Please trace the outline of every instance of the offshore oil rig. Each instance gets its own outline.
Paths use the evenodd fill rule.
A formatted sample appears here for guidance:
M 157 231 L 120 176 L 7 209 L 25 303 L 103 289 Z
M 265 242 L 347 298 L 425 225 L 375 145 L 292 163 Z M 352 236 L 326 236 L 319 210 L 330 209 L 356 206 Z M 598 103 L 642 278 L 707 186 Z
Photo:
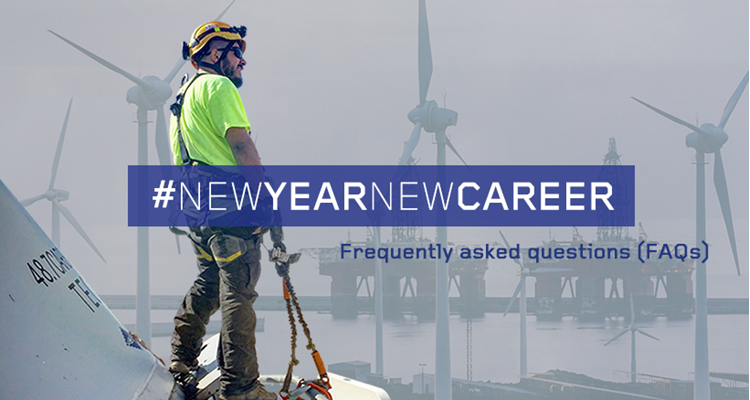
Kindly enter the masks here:
M 392 319 L 400 317 L 404 313 L 411 313 L 425 319 L 430 320 L 435 318 L 436 262 L 445 262 L 441 260 L 420 259 L 422 260 L 391 260 L 383 266 L 383 302 L 384 318 Z M 353 259 L 349 256 L 341 258 L 338 248 L 304 249 L 319 260 L 320 275 L 331 276 L 331 312 L 336 317 L 354 317 L 363 311 L 372 310 L 374 301 L 369 278 L 375 276 L 375 260 Z M 480 316 L 484 314 L 485 294 L 485 284 L 484 275 L 487 269 L 487 260 L 459 260 L 449 263 L 449 274 L 451 285 L 455 284 L 460 294 L 459 299 L 451 299 L 451 309 L 455 311 L 455 304 L 463 305 L 460 311 L 462 315 Z M 427 240 L 413 241 L 394 241 L 382 245 L 392 248 L 428 248 L 435 243 Z M 364 242 L 345 242 L 353 246 L 372 247 L 373 241 L 369 238 Z M 366 291 L 367 297 L 358 296 L 362 291 Z
M 620 214 L 609 217 L 617 220 L 602 220 L 594 242 L 586 242 L 574 226 L 571 241 L 543 241 L 541 257 L 530 260 L 528 249 L 519 249 L 530 276 L 535 278 L 535 296 L 529 303 L 529 311 L 540 320 L 556 320 L 565 315 L 573 315 L 581 319 L 599 319 L 611 316 L 629 316 L 629 296 L 633 295 L 637 318 L 663 315 L 679 318 L 690 318 L 694 312 L 692 273 L 694 269 L 693 260 L 667 258 L 640 262 L 634 255 L 640 242 L 652 243 L 640 223 L 638 239 L 630 237 L 628 231 L 618 220 L 625 221 L 628 216 Z M 445 260 L 423 259 L 392 259 L 383 265 L 383 305 L 385 318 L 394 319 L 407 312 L 428 320 L 435 318 L 436 263 Z M 374 299 L 370 284 L 374 280 L 376 259 L 353 258 L 351 251 L 341 257 L 340 246 L 332 248 L 309 248 L 303 250 L 318 260 L 320 274 L 331 277 L 331 312 L 335 317 L 350 318 L 373 309 Z M 453 257 L 449 265 L 449 285 L 458 288 L 459 297 L 450 299 L 451 310 L 465 317 L 480 317 L 486 313 L 504 310 L 509 298 L 486 298 L 484 274 L 488 267 L 487 259 L 462 259 Z M 415 216 L 399 213 L 392 229 L 392 238 L 381 246 L 391 248 L 428 248 L 436 243 L 423 237 L 419 221 L 409 220 Z M 615 139 L 611 137 L 603 165 L 621 165 Z M 559 255 L 571 250 L 588 254 L 585 258 L 563 259 L 544 256 L 557 250 Z M 364 242 L 345 241 L 351 248 L 372 248 L 374 243 L 370 234 Z M 617 257 L 626 248 L 631 257 Z M 449 245 L 457 252 L 464 246 Z M 603 169 L 603 175 L 612 169 Z
M 531 268 L 529 276 L 536 277 L 534 311 L 538 320 L 556 320 L 565 314 L 574 315 L 581 319 L 599 319 L 613 315 L 629 317 L 628 298 L 633 295 L 636 311 L 636 318 L 663 315 L 680 318 L 690 317 L 694 312 L 692 273 L 694 269 L 693 260 L 668 258 L 640 262 L 635 255 L 640 242 L 659 244 L 650 240 L 640 222 L 638 239 L 630 237 L 628 230 L 620 221 L 626 221 L 627 215 L 622 212 L 610 217 L 616 220 L 601 220 L 601 226 L 597 228 L 597 240 L 588 244 L 574 226 L 572 240 L 563 242 L 552 240 L 543 244 L 551 254 L 558 248 L 579 250 L 589 254 L 587 260 L 573 259 L 541 259 L 537 266 L 553 267 L 543 270 L 560 269 L 566 272 L 552 273 L 536 273 Z M 604 166 L 621 165 L 614 138 L 610 138 L 608 150 L 603 159 Z M 622 254 L 624 248 L 631 257 L 623 258 L 617 256 Z M 618 182 L 625 177 L 616 176 L 613 181 Z M 660 287 L 665 296 L 660 298 Z M 603 175 L 612 170 L 603 169 Z M 570 297 L 565 298 L 566 289 Z M 529 259 L 525 265 L 532 265 Z

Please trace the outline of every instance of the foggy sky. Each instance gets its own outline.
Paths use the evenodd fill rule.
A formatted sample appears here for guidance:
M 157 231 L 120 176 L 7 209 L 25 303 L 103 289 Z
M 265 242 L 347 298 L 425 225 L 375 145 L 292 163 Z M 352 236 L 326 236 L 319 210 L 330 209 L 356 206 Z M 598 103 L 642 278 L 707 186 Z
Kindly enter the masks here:
M 748 69 L 748 1 L 564 1 L 427 1 L 434 72 L 427 98 L 458 112 L 458 125 L 447 130 L 451 141 L 470 165 L 601 164 L 610 137 L 616 138 L 622 163 L 636 166 L 636 218 L 654 241 L 693 243 L 695 239 L 695 151 L 684 146 L 687 130 L 629 99 L 632 95 L 692 123 L 718 122 L 727 101 Z M 66 204 L 109 262 L 104 264 L 64 219 L 61 223 L 61 249 L 99 294 L 135 294 L 136 231 L 126 221 L 127 166 L 137 164 L 135 106 L 126 103 L 124 96 L 133 83 L 101 66 L 46 31 L 53 30 L 136 76 L 165 76 L 180 58 L 181 45 L 198 25 L 214 18 L 228 3 L 188 1 L 63 1 L 5 0 L 0 3 L 0 21 L 7 36 L 0 76 L 3 140 L 0 149 L 0 177 L 20 200 L 43 193 L 47 188 L 54 153 L 69 98 L 75 98 L 55 187 L 72 192 Z M 405 115 L 417 105 L 417 1 L 237 1 L 223 19 L 226 23 L 248 26 L 245 83 L 240 90 L 264 164 L 395 164 L 413 127 Z M 713 163 L 706 168 L 707 233 L 712 253 L 709 262 L 709 297 L 748 297 L 748 96 L 745 92 L 726 127 L 730 139 L 722 149 L 743 276 L 737 278 L 712 179 Z M 150 229 L 152 294 L 183 294 L 197 271 L 186 240 L 182 240 L 183 255 L 177 256 L 173 237 L 165 228 Z M 287 247 L 331 247 L 348 238 L 365 240 L 365 228 L 287 229 Z M 487 274 L 487 295 L 510 296 L 517 281 L 515 264 L 495 261 Z M 536 247 L 551 236 L 570 241 L 571 228 L 505 228 L 509 241 Z M 296 272 L 308 282 L 297 287 L 300 294 L 328 295 L 330 279 L 318 276 L 315 260 L 307 259 Z M 449 229 L 449 241 L 482 244 L 500 240 L 495 229 Z M 431 134 L 423 133 L 414 155 L 424 165 L 436 162 Z M 28 210 L 49 233 L 51 205 L 40 200 Z M 280 294 L 268 263 L 258 291 L 263 295 Z M 149 161 L 157 165 L 151 123 Z M 171 84 L 175 92 L 182 73 L 195 71 L 187 64 Z M 596 240 L 595 229 L 582 229 L 585 240 Z M 461 163 L 453 154 L 448 154 L 448 164 Z

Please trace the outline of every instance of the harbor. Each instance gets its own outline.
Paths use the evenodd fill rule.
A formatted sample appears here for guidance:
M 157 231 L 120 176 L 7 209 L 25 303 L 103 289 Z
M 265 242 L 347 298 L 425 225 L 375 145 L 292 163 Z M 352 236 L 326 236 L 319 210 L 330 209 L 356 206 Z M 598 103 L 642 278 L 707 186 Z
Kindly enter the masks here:
M 420 322 L 416 316 L 408 315 L 384 323 L 384 375 L 374 373 L 375 316 L 366 312 L 351 319 L 334 318 L 328 311 L 315 311 L 305 308 L 305 314 L 317 346 L 332 372 L 336 372 L 335 365 L 356 362 L 366 365 L 367 373 L 360 379 L 384 387 L 393 400 L 405 399 L 420 400 L 435 398 L 433 393 L 419 394 L 419 382 L 423 363 L 426 376 L 434 374 L 435 322 Z M 581 321 L 571 316 L 565 316 L 559 321 L 538 321 L 532 316 L 528 317 L 528 375 L 551 381 L 556 381 L 585 386 L 627 388 L 630 383 L 630 347 L 630 341 L 623 338 L 604 348 L 605 343 L 629 323 L 623 318 L 609 318 L 602 321 Z M 497 387 L 532 388 L 537 392 L 543 392 L 539 386 L 523 386 L 519 374 L 518 332 L 519 322 L 518 313 L 502 317 L 502 313 L 488 312 L 484 317 L 473 320 L 471 365 L 467 364 L 467 319 L 453 312 L 449 319 L 451 334 L 451 374 L 453 378 L 454 398 L 493 399 L 523 399 L 528 397 L 500 397 Z M 657 317 L 638 326 L 661 340 L 638 340 L 638 382 L 682 382 L 683 387 L 692 381 L 694 320 Z M 711 372 L 738 373 L 747 377 L 748 345 L 746 334 L 748 327 L 747 314 L 711 314 L 709 318 Z M 257 333 L 259 360 L 262 369 L 274 371 L 285 369 L 289 354 L 289 328 L 285 312 L 258 310 L 258 317 L 264 319 L 264 331 Z M 169 336 L 152 338 L 152 350 L 162 358 L 169 357 Z M 315 369 L 309 357 L 300 357 L 301 363 L 296 370 L 302 376 L 314 375 Z M 152 314 L 154 321 L 167 322 L 174 315 L 174 310 L 154 310 Z M 113 310 L 124 323 L 135 319 L 134 310 Z M 583 399 L 604 399 L 617 398 L 597 392 Z M 258 306 L 273 303 L 273 297 L 260 296 Z M 549 371 L 568 371 L 560 377 L 542 377 Z M 558 384 L 538 380 L 534 385 L 549 385 L 544 394 L 549 396 L 549 388 Z M 646 396 L 665 399 L 690 397 L 669 397 L 652 394 Z M 300 297 L 303 308 L 309 298 Z M 745 382 L 743 398 L 747 398 L 747 386 Z M 731 301 L 748 303 L 743 298 Z M 680 385 L 670 383 L 673 389 Z M 549 397 L 564 399 L 571 397 Z
M 452 297 L 450 319 L 453 399 L 462 399 L 691 399 L 694 319 L 652 315 L 640 319 L 639 326 L 660 341 L 640 340 L 638 347 L 638 374 L 629 373 L 630 345 L 624 338 L 610 346 L 603 346 L 614 334 L 628 325 L 627 318 L 614 315 L 599 320 L 581 319 L 575 316 L 572 298 L 562 302 L 566 310 L 558 321 L 540 320 L 535 317 L 534 297 L 529 297 L 528 320 L 528 357 L 529 373 L 523 379 L 518 373 L 518 306 L 511 307 L 509 315 L 502 317 L 510 301 L 509 297 L 486 297 L 483 316 L 469 318 L 461 313 L 463 306 L 460 297 Z M 319 348 L 324 354 L 333 353 L 326 361 L 331 372 L 384 388 L 393 400 L 425 400 L 434 398 L 434 366 L 429 364 L 434 350 L 434 321 L 426 321 L 405 309 L 402 315 L 384 322 L 384 374 L 374 373 L 375 318 L 373 297 L 361 296 L 356 298 L 357 315 L 349 318 L 336 317 L 331 313 L 333 296 L 299 296 Z M 743 399 L 748 397 L 747 371 L 748 357 L 748 298 L 708 298 L 708 307 L 711 344 L 711 389 L 716 398 Z M 263 329 L 257 332 L 260 364 L 271 370 L 284 369 L 290 338 L 282 296 L 260 296 L 254 304 Z M 152 313 L 156 326 L 167 325 L 183 296 L 155 296 L 151 298 Z M 102 296 L 102 300 L 125 322 L 135 317 L 135 297 L 130 295 Z M 153 338 L 153 351 L 162 357 L 169 357 L 169 331 L 165 334 Z M 314 366 L 302 357 L 299 374 L 313 374 Z M 667 299 L 657 298 L 653 304 L 660 306 Z M 216 326 L 216 316 L 208 327 Z

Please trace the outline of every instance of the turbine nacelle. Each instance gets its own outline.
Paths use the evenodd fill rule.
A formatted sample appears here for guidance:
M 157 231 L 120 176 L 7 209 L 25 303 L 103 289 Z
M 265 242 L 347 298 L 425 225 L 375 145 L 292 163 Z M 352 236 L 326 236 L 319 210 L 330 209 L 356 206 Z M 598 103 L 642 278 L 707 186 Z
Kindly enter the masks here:
M 719 150 L 728 140 L 728 134 L 722 129 L 710 123 L 704 123 L 700 129 L 706 133 L 691 132 L 687 135 L 685 141 L 687 147 L 693 148 L 704 153 L 713 153 Z
M 169 84 L 155 76 L 147 76 L 142 79 L 151 86 L 146 91 L 142 86 L 138 85 L 131 87 L 128 91 L 126 97 L 127 102 L 147 109 L 148 110 L 155 110 L 163 106 L 165 103 L 172 95 L 172 90 Z
M 50 200 L 64 201 L 69 199 L 69 192 L 64 190 L 56 189 L 50 189 L 45 192 L 43 196 L 47 199 Z
M 448 127 L 456 125 L 458 113 L 452 110 L 444 108 L 440 108 L 434 100 L 430 100 L 410 111 L 407 116 L 412 123 L 421 122 L 422 126 L 426 132 L 433 133 L 444 130 Z

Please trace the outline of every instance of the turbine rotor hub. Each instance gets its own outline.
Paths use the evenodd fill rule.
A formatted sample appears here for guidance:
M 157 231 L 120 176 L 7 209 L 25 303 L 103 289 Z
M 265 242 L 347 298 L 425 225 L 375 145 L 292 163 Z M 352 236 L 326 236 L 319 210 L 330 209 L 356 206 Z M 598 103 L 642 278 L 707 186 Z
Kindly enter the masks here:
M 687 135 L 685 141 L 687 147 L 693 148 L 704 153 L 713 153 L 720 149 L 728 140 L 728 134 L 723 130 L 710 123 L 705 123 L 700 127 L 711 135 L 707 137 L 696 132 L 692 132 Z
M 458 113 L 452 110 L 444 108 L 440 108 L 434 100 L 430 100 L 410 111 L 407 116 L 412 123 L 416 123 L 416 121 L 420 121 L 425 131 L 430 133 L 434 133 L 438 131 L 444 131 L 447 127 L 456 125 Z
M 132 87 L 128 90 L 126 98 L 127 102 L 147 109 L 148 110 L 155 110 L 163 106 L 167 100 L 172 96 L 172 88 L 165 82 L 155 76 L 147 76 L 142 79 L 149 83 L 151 87 L 148 91 L 138 85 Z
M 50 200 L 64 201 L 69 199 L 69 192 L 64 190 L 56 189 L 50 189 L 45 192 L 44 197 Z

